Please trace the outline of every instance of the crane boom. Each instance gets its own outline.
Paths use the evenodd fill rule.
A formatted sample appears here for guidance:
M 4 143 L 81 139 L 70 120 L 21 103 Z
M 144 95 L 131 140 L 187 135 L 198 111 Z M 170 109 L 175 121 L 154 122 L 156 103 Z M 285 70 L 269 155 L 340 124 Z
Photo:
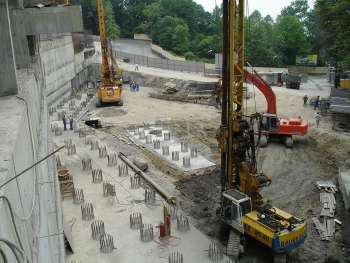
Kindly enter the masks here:
M 102 55 L 101 71 L 102 81 L 104 85 L 107 85 L 111 83 L 111 79 L 112 79 L 110 67 L 108 57 L 109 50 L 108 49 L 108 41 L 105 23 L 105 12 L 104 7 L 103 0 L 97 0 L 97 6 L 98 16 L 99 28 L 101 47 L 101 57 Z
M 123 105 L 122 92 L 122 83 L 123 85 L 122 73 L 123 73 L 121 69 L 117 67 L 116 59 L 113 52 L 112 47 L 108 39 L 105 22 L 104 0 L 97 0 L 97 5 L 98 17 L 100 37 L 101 49 L 101 55 L 102 59 L 101 64 L 101 82 L 98 87 L 97 91 L 98 95 L 98 99 L 97 106 L 101 106 L 104 104 L 110 104 L 115 103 L 119 105 L 119 106 Z

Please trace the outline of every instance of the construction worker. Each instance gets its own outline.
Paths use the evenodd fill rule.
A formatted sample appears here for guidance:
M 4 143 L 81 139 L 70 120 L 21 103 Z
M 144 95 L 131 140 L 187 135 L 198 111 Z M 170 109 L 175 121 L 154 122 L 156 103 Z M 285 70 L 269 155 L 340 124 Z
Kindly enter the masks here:
M 318 129 L 319 125 L 321 119 L 321 115 L 320 112 L 317 112 L 315 116 L 316 126 Z
M 65 112 L 64 111 L 62 119 L 64 128 L 64 130 L 67 130 L 66 124 L 67 118 L 66 120 L 67 117 Z
M 314 110 L 318 109 L 319 107 L 320 100 L 320 96 L 317 96 L 317 97 L 314 103 Z
M 308 97 L 306 94 L 303 98 L 304 107 L 305 106 L 306 106 L 308 101 Z
M 72 113 L 69 117 L 70 125 L 70 130 L 73 130 L 73 118 Z

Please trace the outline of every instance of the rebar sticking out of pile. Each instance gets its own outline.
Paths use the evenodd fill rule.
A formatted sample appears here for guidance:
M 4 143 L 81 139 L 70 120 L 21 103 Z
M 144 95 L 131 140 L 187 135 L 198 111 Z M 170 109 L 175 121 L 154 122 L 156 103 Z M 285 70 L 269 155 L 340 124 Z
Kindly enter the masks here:
M 56 155 L 55 157 L 57 169 L 60 169 L 62 166 L 61 160 L 59 155 Z
M 102 169 L 93 169 L 92 172 L 92 182 L 95 183 L 101 183 L 103 179 L 102 173 Z
M 108 162 L 108 166 L 113 166 L 117 165 L 118 161 L 117 162 L 118 157 L 117 159 L 117 154 L 115 153 L 110 153 L 112 154 L 108 154 L 107 157 Z
M 92 160 L 89 158 L 83 158 L 82 161 L 82 167 L 83 171 L 88 171 L 92 170 Z
M 177 151 L 173 151 L 172 154 L 172 160 L 175 161 L 179 161 L 179 152 Z
M 70 137 L 69 139 L 65 139 L 64 142 L 65 147 L 67 147 L 73 144 L 72 141 L 72 140 Z
M 191 155 L 190 153 L 191 158 L 196 158 L 198 155 L 198 148 L 196 147 L 191 147 L 190 149 Z
M 104 182 L 103 185 L 103 195 L 106 197 L 110 196 L 112 197 L 116 196 L 116 194 L 115 185 L 114 185 L 109 182 Z
M 80 138 L 86 137 L 86 135 L 85 130 L 81 129 L 79 129 L 78 133 Z
M 99 158 L 103 158 L 107 157 L 107 147 L 105 146 L 101 147 L 99 147 Z
M 182 231 L 186 231 L 190 230 L 190 226 L 189 222 L 188 217 L 185 216 L 181 214 L 176 216 L 177 224 L 177 230 Z
M 140 176 L 135 174 L 135 175 L 130 177 L 131 189 L 138 189 L 140 187 L 141 181 Z
M 174 206 L 167 203 L 166 202 L 164 206 L 168 209 L 167 210 L 171 217 L 171 219 L 173 219 L 177 217 L 177 208 Z
M 162 146 L 162 155 L 167 156 L 169 156 L 170 152 L 169 150 L 169 146 Z
M 140 228 L 140 237 L 141 241 L 145 242 L 149 242 L 153 240 L 154 236 L 153 225 L 151 224 L 142 224 L 142 226 Z
M 140 213 L 132 213 L 132 215 L 131 213 L 129 217 L 130 223 L 130 228 L 133 229 L 140 229 L 142 226 L 142 214 Z
M 92 141 L 91 144 L 91 148 L 89 149 L 93 150 L 91 151 L 98 150 L 99 146 L 99 143 L 96 139 L 96 141 Z
M 188 152 L 188 144 L 184 142 L 182 142 L 181 145 L 181 152 Z
M 68 156 L 76 154 L 76 148 L 75 144 L 71 144 L 67 147 L 65 148 L 67 148 L 67 152 Z
M 51 132 L 55 132 L 55 128 L 56 130 L 58 128 L 58 124 L 56 123 L 52 123 L 50 126 L 50 128 Z
M 220 261 L 223 257 L 223 252 L 220 246 L 217 244 L 213 242 L 209 245 L 208 255 L 210 260 L 215 262 L 216 261 Z
M 164 132 L 164 141 L 170 141 L 171 139 L 171 133 L 170 132 L 166 132 L 165 134 Z
M 93 140 L 94 139 L 90 136 L 86 136 L 85 139 L 85 145 L 91 145 Z
M 71 110 L 71 111 L 75 109 L 75 100 L 71 100 L 69 103 L 69 110 Z
M 82 220 L 87 221 L 93 220 L 94 219 L 94 215 L 93 206 L 91 203 L 84 203 L 82 204 L 81 205 L 81 210 L 82 216 Z
M 116 249 L 114 245 L 113 236 L 105 233 L 105 234 L 101 236 L 100 241 L 100 251 L 103 253 L 109 253 L 113 252 L 114 249 Z
M 91 223 L 92 239 L 95 240 L 99 240 L 105 233 L 105 226 L 103 221 L 101 220 L 96 220 Z
M 183 159 L 183 167 L 187 168 L 191 166 L 190 159 L 190 157 L 188 156 L 184 156 Z
M 170 254 L 168 258 L 168 262 L 171 263 L 181 263 L 185 262 L 183 260 L 183 254 L 182 254 L 179 252 L 174 252 L 170 253 Z
M 73 203 L 76 204 L 82 204 L 84 201 L 84 196 L 83 189 L 78 188 L 74 188 L 73 195 Z
M 145 191 L 145 203 L 152 204 L 154 204 L 156 200 L 156 193 L 153 189 L 149 188 L 146 188 Z
M 129 174 L 128 167 L 126 164 L 120 164 L 122 165 L 118 165 L 118 173 L 119 177 L 126 176 L 130 175 Z
M 153 148 L 156 149 L 160 149 L 160 140 L 154 140 L 153 143 Z
M 49 107 L 49 115 L 52 116 L 55 111 L 56 113 L 56 108 L 54 107 Z
M 56 127 L 54 130 L 55 137 L 56 136 L 58 136 L 62 135 L 63 131 L 63 129 L 59 127 Z
M 150 134 L 146 136 L 146 144 L 152 144 L 152 134 L 151 136 Z

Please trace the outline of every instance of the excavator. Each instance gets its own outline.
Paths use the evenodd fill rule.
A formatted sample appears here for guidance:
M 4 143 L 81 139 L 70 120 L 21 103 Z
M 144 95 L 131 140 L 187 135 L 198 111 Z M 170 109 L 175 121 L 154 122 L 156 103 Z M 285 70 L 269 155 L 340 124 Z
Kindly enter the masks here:
M 244 81 L 247 82 L 248 81 L 258 88 L 259 90 L 264 96 L 267 102 L 267 108 L 266 112 L 261 115 L 261 121 L 258 125 L 259 143 L 261 147 L 267 146 L 269 140 L 274 139 L 278 139 L 284 141 L 286 147 L 291 148 L 293 145 L 293 136 L 297 135 L 302 136 L 306 135 L 308 130 L 308 123 L 300 117 L 294 118 L 279 118 L 277 114 L 276 96 L 271 87 L 252 67 L 249 63 L 243 70 L 244 74 Z M 215 94 L 220 94 L 222 91 L 222 81 L 220 81 L 216 89 Z
M 263 173 L 258 172 L 256 154 L 258 145 L 255 140 L 255 132 L 256 122 L 261 122 L 259 114 L 248 116 L 244 115 L 243 98 L 243 87 L 246 76 L 244 68 L 245 64 L 244 51 L 244 18 L 245 0 L 223 0 L 223 67 L 222 90 L 222 105 L 221 124 L 218 136 L 218 140 L 221 150 L 221 182 L 222 186 L 221 205 L 218 214 L 224 223 L 229 226 L 230 231 L 226 250 L 227 255 L 236 259 L 240 252 L 240 237 L 250 237 L 265 245 L 267 249 L 273 252 L 275 262 L 286 262 L 286 253 L 301 246 L 306 238 L 306 225 L 305 221 L 272 205 L 269 201 L 264 200 L 258 190 L 271 184 L 271 178 Z
M 260 146 L 265 147 L 267 144 L 269 139 L 275 138 L 282 139 L 287 147 L 291 148 L 293 145 L 293 136 L 296 135 L 303 136 L 307 134 L 308 128 L 308 123 L 300 117 L 294 118 L 279 118 L 277 115 L 276 97 L 272 89 L 269 85 L 255 70 L 250 70 L 244 69 L 244 77 L 245 81 L 249 81 L 261 91 L 266 99 L 267 103 L 267 112 L 262 114 L 262 118 L 258 128 L 260 137 L 259 140 Z M 248 68 L 251 68 L 250 64 Z
M 101 66 L 101 80 L 98 84 L 97 93 L 98 100 L 95 106 L 102 106 L 108 104 L 116 104 L 119 106 L 123 106 L 122 91 L 122 86 L 123 82 L 121 69 L 118 68 L 115 57 L 113 53 L 111 43 L 108 41 L 105 23 L 105 14 L 103 0 L 97 0 L 97 6 L 100 36 L 102 61 Z

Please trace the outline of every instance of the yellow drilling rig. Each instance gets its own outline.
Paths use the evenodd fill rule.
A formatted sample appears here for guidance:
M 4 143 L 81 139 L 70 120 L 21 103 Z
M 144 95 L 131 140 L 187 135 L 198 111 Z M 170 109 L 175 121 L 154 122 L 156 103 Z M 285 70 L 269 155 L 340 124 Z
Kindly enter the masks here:
M 120 106 L 124 105 L 123 104 L 122 93 L 122 86 L 123 82 L 121 69 L 119 69 L 113 52 L 111 43 L 108 40 L 105 23 L 105 16 L 104 5 L 103 0 L 97 0 L 97 6 L 99 26 L 100 37 L 101 47 L 101 55 L 102 59 L 101 66 L 101 79 L 98 84 L 97 90 L 98 100 L 96 105 L 100 106 L 108 104 L 116 104 Z
M 244 44 L 244 20 L 245 0 L 223 0 L 223 58 L 222 99 L 222 122 L 218 139 L 221 149 L 221 172 L 222 192 L 220 214 L 223 221 L 231 227 L 227 249 L 227 254 L 234 257 L 238 257 L 239 251 L 239 243 L 241 235 L 247 235 L 269 247 L 275 254 L 278 262 L 286 260 L 285 253 L 302 245 L 306 237 L 306 223 L 302 220 L 265 202 L 259 192 L 260 188 L 268 185 L 272 182 L 269 177 L 257 171 L 256 151 L 258 144 L 255 138 L 254 124 L 260 121 L 259 115 L 255 114 L 251 116 L 244 115 L 243 98 L 244 68 L 245 64 Z

